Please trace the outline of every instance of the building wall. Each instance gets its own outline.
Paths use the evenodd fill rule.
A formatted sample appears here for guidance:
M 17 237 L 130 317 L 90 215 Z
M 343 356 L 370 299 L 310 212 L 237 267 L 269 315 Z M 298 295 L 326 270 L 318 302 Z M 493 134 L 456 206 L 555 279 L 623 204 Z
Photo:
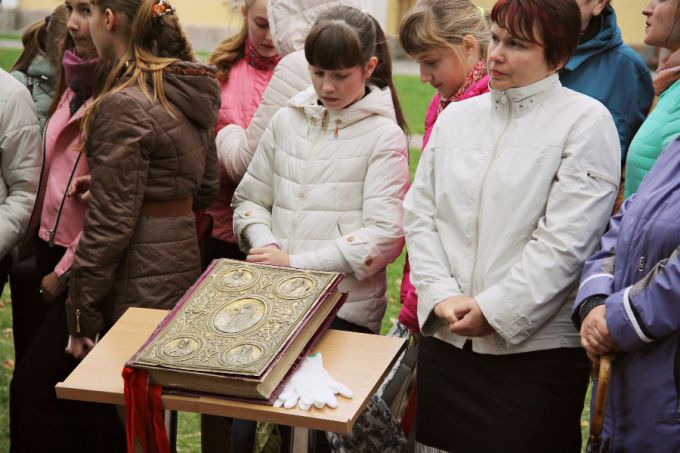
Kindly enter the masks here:
M 211 48 L 224 37 L 239 28 L 241 23 L 241 13 L 233 7 L 234 0 L 173 0 L 172 3 L 177 9 L 182 21 L 192 40 L 197 41 L 197 47 L 207 49 Z M 644 18 L 640 13 L 649 0 L 614 0 L 613 4 L 617 11 L 618 19 L 625 42 L 638 49 L 643 48 L 644 26 Z M 373 14 L 383 26 L 388 36 L 397 36 L 401 18 L 417 0 L 361 0 L 365 9 Z M 7 7 L 11 3 L 17 3 L 21 16 L 18 26 L 22 27 L 31 20 L 41 17 L 48 11 L 60 4 L 62 0 L 3 0 Z M 479 5 L 490 9 L 496 0 L 477 0 Z

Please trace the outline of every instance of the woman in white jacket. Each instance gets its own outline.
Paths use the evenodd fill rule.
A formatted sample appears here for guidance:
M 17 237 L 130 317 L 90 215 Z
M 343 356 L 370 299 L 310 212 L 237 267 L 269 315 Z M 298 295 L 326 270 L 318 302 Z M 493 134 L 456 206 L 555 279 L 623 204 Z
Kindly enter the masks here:
M 29 92 L 24 87 L 5 71 L 0 68 L 0 294 L 6 282 L 11 266 L 11 252 L 21 239 L 27 226 L 36 194 L 40 170 L 40 155 L 41 135 L 36 111 Z
M 355 8 L 339 6 L 329 10 L 318 19 L 305 41 L 305 55 L 309 63 L 313 86 L 293 97 L 288 104 L 274 115 L 234 196 L 234 228 L 242 250 L 248 251 L 248 261 L 309 269 L 339 271 L 348 274 L 340 289 L 349 293 L 347 303 L 340 309 L 334 327 L 367 332 L 378 332 L 386 306 L 386 265 L 398 256 L 403 246 L 401 202 L 408 184 L 407 143 L 402 129 L 403 117 L 391 83 L 391 64 L 383 33 L 376 21 L 367 14 Z
M 451 105 L 439 117 L 404 205 L 406 238 L 411 262 L 411 277 L 419 296 L 418 317 L 423 337 L 419 347 L 417 384 L 418 400 L 416 435 L 421 451 L 503 452 L 580 452 L 580 417 L 589 376 L 589 364 L 569 317 L 583 263 L 594 250 L 611 212 L 619 183 L 619 139 L 610 113 L 598 102 L 561 86 L 557 73 L 577 46 L 580 30 L 580 11 L 574 0 L 498 0 L 492 11 L 492 38 L 488 54 L 491 93 Z

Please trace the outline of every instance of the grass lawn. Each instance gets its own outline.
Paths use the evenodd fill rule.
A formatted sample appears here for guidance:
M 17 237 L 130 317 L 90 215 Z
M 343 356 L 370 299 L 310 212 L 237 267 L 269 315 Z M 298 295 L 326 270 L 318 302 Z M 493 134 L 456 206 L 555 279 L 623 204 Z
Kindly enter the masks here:
M 4 290 L 0 299 L 0 452 L 9 451 L 8 389 L 13 367 L 13 354 L 11 312 L 8 290 Z M 428 85 L 423 85 L 416 76 L 408 76 L 396 75 L 395 84 L 401 104 L 412 134 L 422 134 L 425 111 L 434 90 Z M 388 305 L 382 326 L 383 334 L 396 322 L 399 310 L 399 292 L 404 262 L 404 252 L 396 261 L 388 266 Z M 200 428 L 198 415 L 191 413 L 179 413 L 178 452 L 200 452 Z M 17 58 L 20 50 L 0 48 L 0 67 L 7 70 Z M 412 149 L 410 153 L 411 174 L 413 175 L 420 155 L 420 150 Z M 586 406 L 583 416 L 583 430 L 584 440 L 587 439 L 589 411 Z M 208 54 L 203 52 L 198 55 L 204 59 Z M 1 35 L 0 39 L 7 39 Z

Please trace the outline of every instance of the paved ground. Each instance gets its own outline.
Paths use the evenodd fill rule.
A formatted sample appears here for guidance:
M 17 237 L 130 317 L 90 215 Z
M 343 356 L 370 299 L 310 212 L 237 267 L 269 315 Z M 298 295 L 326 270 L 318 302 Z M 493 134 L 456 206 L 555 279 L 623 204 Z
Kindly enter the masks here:
M 16 40 L 0 39 L 0 48 L 21 48 L 22 44 L 20 40 Z

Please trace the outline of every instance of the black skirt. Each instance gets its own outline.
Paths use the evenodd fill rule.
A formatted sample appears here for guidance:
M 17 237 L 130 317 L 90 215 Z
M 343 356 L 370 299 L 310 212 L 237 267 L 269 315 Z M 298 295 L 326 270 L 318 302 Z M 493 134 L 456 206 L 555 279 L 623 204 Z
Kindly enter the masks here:
M 532 453 L 579 453 L 581 449 L 581 432 L 580 419 L 589 378 L 590 366 L 584 351 L 579 348 L 566 348 L 505 355 L 491 355 L 472 352 L 470 341 L 462 350 L 433 337 L 423 337 L 419 345 L 417 372 L 417 399 L 416 439 L 421 444 L 456 453 Z

